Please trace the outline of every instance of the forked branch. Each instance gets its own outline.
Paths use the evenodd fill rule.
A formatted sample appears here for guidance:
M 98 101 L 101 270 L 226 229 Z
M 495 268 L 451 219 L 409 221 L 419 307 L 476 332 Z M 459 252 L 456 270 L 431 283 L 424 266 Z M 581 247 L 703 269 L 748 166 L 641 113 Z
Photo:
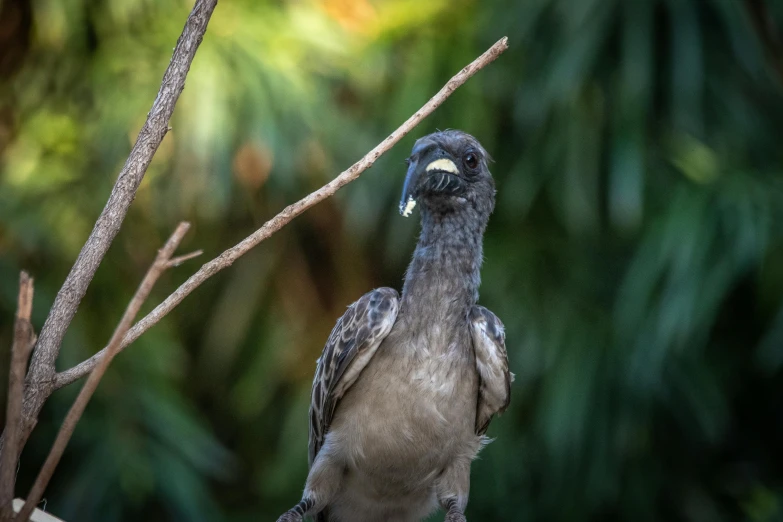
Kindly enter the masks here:
M 149 295 L 156 281 L 165 270 L 172 266 L 172 256 L 190 226 L 188 223 L 182 221 L 160 251 L 147 272 L 116 328 L 106 349 L 106 353 L 95 366 L 68 413 L 60 429 L 48 456 L 32 487 L 27 499 L 16 520 L 27 521 L 41 498 L 67 445 L 82 414 L 110 363 L 120 348 L 122 340 L 133 323 L 141 307 Z M 185 255 L 182 259 L 192 257 L 192 255 Z M 4 451 L 4 458 L 10 451 Z M 21 395 L 18 402 L 21 406 Z
M 169 129 L 169 122 L 178 99 L 185 85 L 185 80 L 196 52 L 202 40 L 218 0 L 196 0 L 178 40 L 156 97 L 126 161 L 117 178 L 107 202 L 56 297 L 46 319 L 35 347 L 27 376 L 22 407 L 19 448 L 23 447 L 34 427 L 45 402 L 54 390 L 55 363 L 60 351 L 62 340 L 97 269 L 118 232 L 153 156 Z M 0 437 L 0 453 L 4 453 L 4 443 L 8 433 Z
M 64 335 L 98 267 L 119 230 L 131 203 L 153 157 L 169 128 L 169 122 L 176 103 L 184 87 L 186 77 L 195 54 L 202 40 L 217 0 L 196 0 L 175 48 L 169 65 L 164 75 L 159 91 L 133 147 L 120 173 L 104 208 L 71 270 L 57 295 L 41 331 L 31 364 L 30 375 L 32 380 L 39 383 L 49 381 L 55 374 L 55 364 Z M 36 407 L 33 412 L 36 416 L 41 407 Z

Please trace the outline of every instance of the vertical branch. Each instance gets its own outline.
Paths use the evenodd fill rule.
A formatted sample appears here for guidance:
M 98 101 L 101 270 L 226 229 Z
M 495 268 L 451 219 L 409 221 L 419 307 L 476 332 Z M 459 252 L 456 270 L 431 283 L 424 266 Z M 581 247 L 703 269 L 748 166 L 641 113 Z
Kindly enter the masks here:
M 20 275 L 18 300 L 9 370 L 9 377 L 6 420 L 6 435 L 5 450 L 0 457 L 0 520 L 11 520 L 13 513 L 12 503 L 14 492 L 16 464 L 19 456 L 19 447 L 21 432 L 21 417 L 24 379 L 28 361 L 35 337 L 30 320 L 32 310 L 33 292 L 33 280 L 24 270 Z
M 189 228 L 189 223 L 182 222 L 159 252 L 125 311 L 112 336 L 105 354 L 91 373 L 68 413 L 46 460 L 33 485 L 27 499 L 16 520 L 27 521 L 41 498 L 59 462 L 80 418 L 106 370 L 119 349 L 123 338 L 132 324 L 142 305 L 149 295 L 157 279 L 168 267 L 172 266 L 171 257 Z

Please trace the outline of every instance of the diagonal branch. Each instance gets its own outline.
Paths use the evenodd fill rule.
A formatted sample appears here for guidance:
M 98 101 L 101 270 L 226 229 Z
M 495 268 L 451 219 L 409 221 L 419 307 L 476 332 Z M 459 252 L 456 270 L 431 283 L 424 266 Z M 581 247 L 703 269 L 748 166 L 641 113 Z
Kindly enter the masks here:
M 53 474 L 81 416 L 111 361 L 118 352 L 123 338 L 131 326 L 142 305 L 147 298 L 160 275 L 170 266 L 171 257 L 191 225 L 182 221 L 160 251 L 142 281 L 114 332 L 106 349 L 106 356 L 102 358 L 93 370 L 68 413 L 46 460 L 33 485 L 26 501 L 15 520 L 27 521 L 41 498 Z M 11 454 L 7 450 L 5 454 Z
M 12 504 L 14 492 L 16 464 L 18 459 L 21 427 L 20 420 L 22 411 L 23 391 L 24 378 L 30 353 L 35 340 L 35 335 L 30 321 L 32 309 L 33 293 L 33 279 L 24 271 L 20 273 L 19 291 L 9 374 L 6 422 L 7 429 L 5 449 L 0 457 L 0 520 L 11 520 L 13 515 Z
M 333 195 L 343 186 L 355 180 L 379 158 L 438 107 L 458 88 L 477 72 L 492 62 L 508 48 L 508 40 L 505 36 L 449 80 L 440 91 L 390 135 L 361 159 L 330 182 L 311 194 L 284 209 L 252 234 L 236 245 L 205 264 L 173 293 L 131 329 L 123 340 L 120 349 L 125 348 L 177 306 L 188 295 L 205 281 L 220 271 L 230 266 L 243 255 L 279 230 L 307 209 Z M 105 348 L 98 353 L 74 367 L 56 374 L 54 382 L 54 389 L 58 389 L 75 381 L 87 374 L 96 366 L 109 348 Z
M 55 371 L 55 363 L 65 333 L 72 320 L 92 278 L 117 233 L 154 154 L 168 131 L 168 124 L 178 98 L 184 87 L 186 77 L 195 54 L 201 42 L 217 0 L 197 0 L 175 47 L 169 66 L 164 75 L 160 89 L 145 122 L 112 190 L 109 199 L 58 294 L 41 331 L 33 357 L 28 380 L 39 384 L 51 379 Z

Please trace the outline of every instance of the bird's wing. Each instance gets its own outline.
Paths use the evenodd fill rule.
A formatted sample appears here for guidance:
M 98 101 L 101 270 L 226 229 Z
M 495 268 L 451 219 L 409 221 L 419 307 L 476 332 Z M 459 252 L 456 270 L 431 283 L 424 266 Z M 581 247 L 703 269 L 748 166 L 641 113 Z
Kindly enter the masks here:
M 399 293 L 391 288 L 380 288 L 367 293 L 349 307 L 345 313 L 337 322 L 331 333 L 318 362 L 313 384 L 311 400 L 309 440 L 309 461 L 311 465 L 319 451 L 330 426 L 335 409 L 340 399 L 355 381 L 366 366 L 384 339 L 389 334 L 396 319 L 399 307 Z
M 510 402 L 510 386 L 514 376 L 509 370 L 508 359 L 505 344 L 505 333 L 503 324 L 497 316 L 487 309 L 481 306 L 473 306 L 469 313 L 469 319 L 475 352 L 476 364 L 480 382 L 475 428 L 477 435 L 483 435 L 487 430 L 490 422 L 495 414 L 502 413 L 508 406 Z

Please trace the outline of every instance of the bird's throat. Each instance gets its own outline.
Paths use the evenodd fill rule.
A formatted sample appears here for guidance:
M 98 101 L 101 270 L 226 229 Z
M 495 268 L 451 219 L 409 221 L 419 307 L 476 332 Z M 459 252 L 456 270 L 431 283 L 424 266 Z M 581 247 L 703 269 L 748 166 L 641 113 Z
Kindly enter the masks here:
M 488 218 L 471 209 L 463 209 L 457 212 L 432 212 L 422 207 L 422 226 L 420 238 L 406 274 L 401 306 L 410 313 L 460 313 L 477 302 L 481 268 L 483 235 Z

